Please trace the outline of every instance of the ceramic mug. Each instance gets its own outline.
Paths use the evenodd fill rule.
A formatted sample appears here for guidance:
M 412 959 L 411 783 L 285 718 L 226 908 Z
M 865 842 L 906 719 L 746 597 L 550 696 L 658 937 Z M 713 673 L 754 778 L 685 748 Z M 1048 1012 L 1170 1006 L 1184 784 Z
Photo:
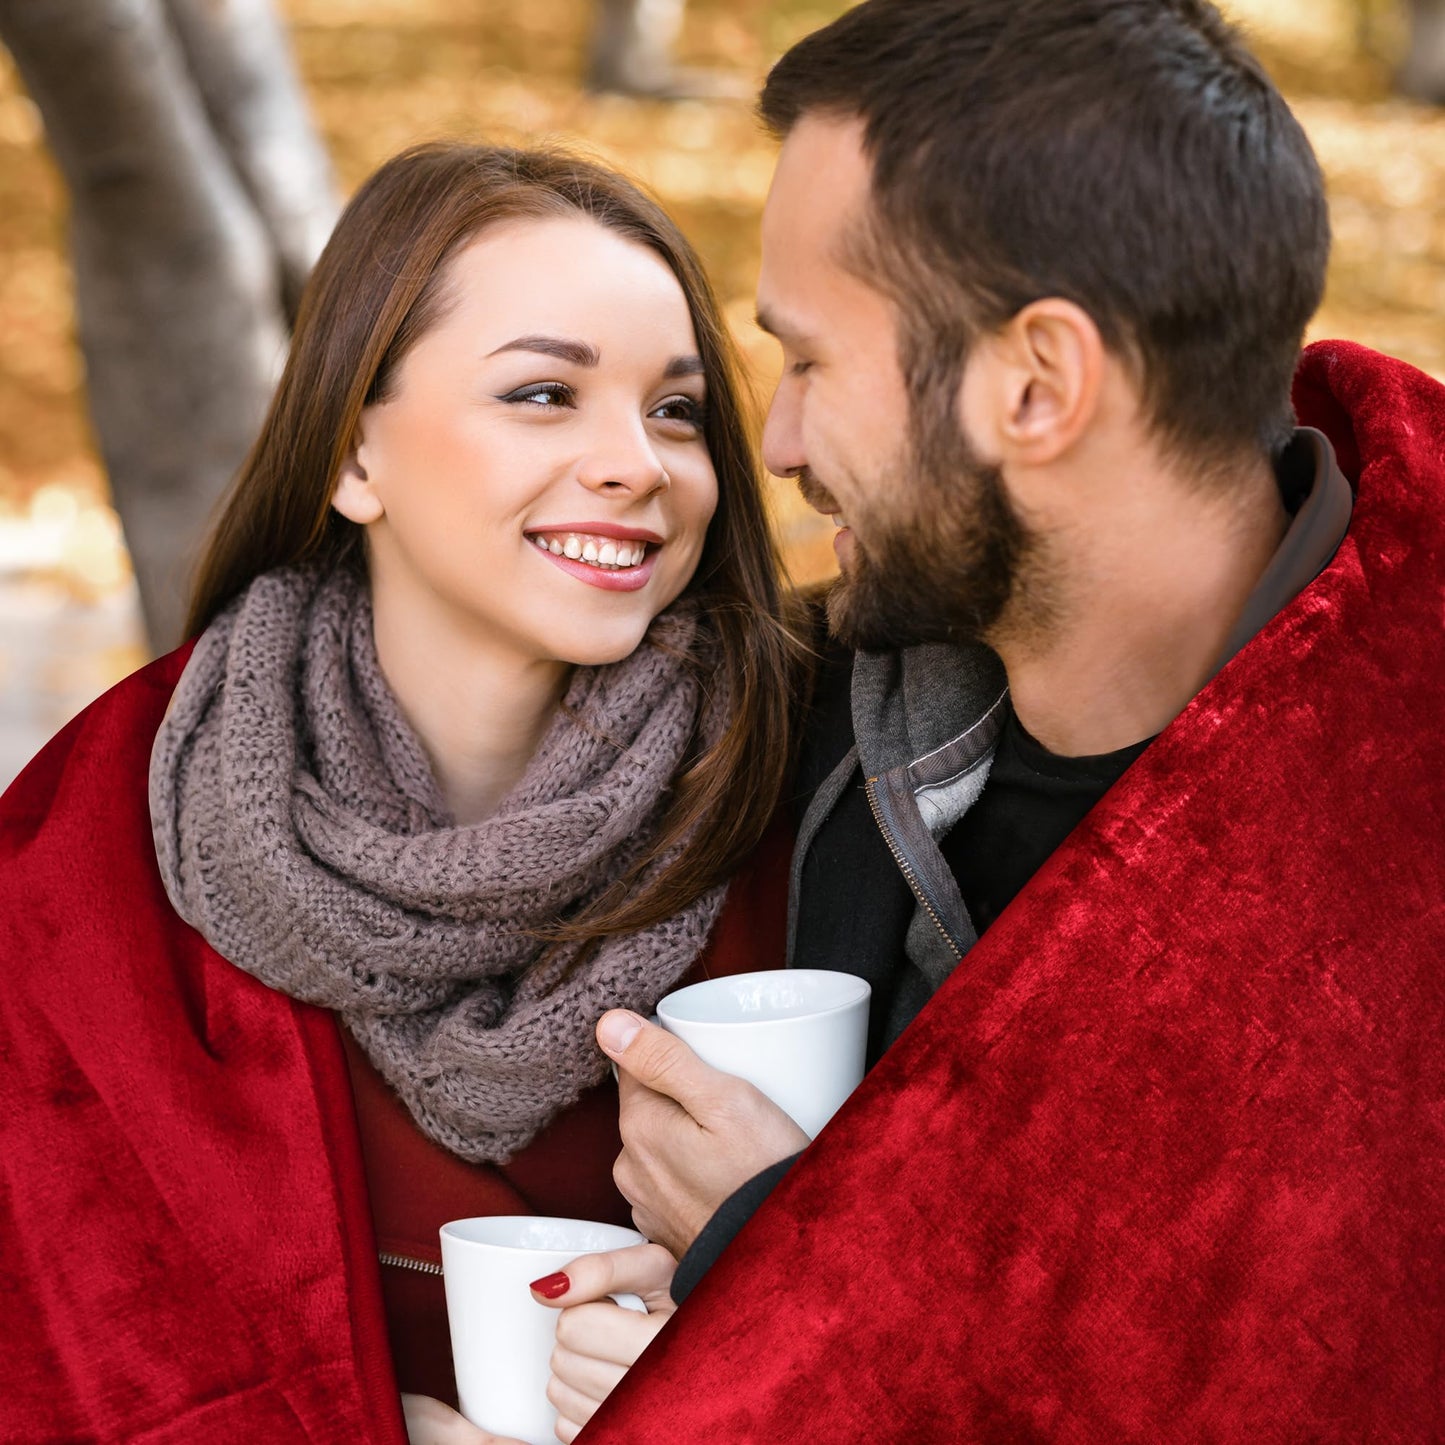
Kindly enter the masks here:
M 559 1311 L 537 1303 L 527 1286 L 533 1281 L 560 1270 L 580 1255 L 646 1243 L 644 1236 L 634 1230 L 599 1222 L 533 1216 L 497 1216 L 456 1220 L 442 1226 L 440 1233 L 445 1291 L 460 1411 L 470 1422 L 486 1430 L 537 1445 L 555 1445 L 556 1412 L 546 1395 Z M 611 1297 L 621 1306 L 645 1312 L 643 1301 L 636 1295 L 618 1294 Z
M 661 1026 L 683 1040 L 709 1065 L 753 1083 L 813 1138 L 861 1080 L 865 1071 L 870 985 L 852 974 L 813 969 L 783 969 L 713 978 L 678 990 L 659 1001 L 656 1015 Z

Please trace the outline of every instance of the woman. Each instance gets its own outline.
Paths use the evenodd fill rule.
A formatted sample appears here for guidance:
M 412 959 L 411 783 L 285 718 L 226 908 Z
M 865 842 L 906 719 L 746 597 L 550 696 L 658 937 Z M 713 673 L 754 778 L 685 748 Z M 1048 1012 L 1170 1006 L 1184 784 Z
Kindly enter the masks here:
M 778 962 L 778 860 L 758 855 L 720 922 L 728 880 L 763 840 L 788 759 L 789 641 L 726 334 L 695 258 L 661 210 L 616 175 L 567 156 L 447 145 L 416 148 L 384 166 L 356 195 L 313 274 L 275 401 L 202 561 L 191 621 L 200 641 L 125 682 L 58 737 L 14 786 L 0 814 L 0 890 L 16 923 L 3 1008 L 5 1265 L 11 1371 L 0 1437 L 34 1439 L 401 1440 L 399 1394 L 442 1396 L 449 1372 L 434 1233 L 444 1219 L 492 1211 L 627 1218 L 610 1180 L 616 1116 L 591 1028 L 609 1006 L 643 1010 L 688 976 Z M 569 1439 L 620 1369 L 583 1362 L 558 1388 Z M 421 1398 L 408 1411 L 419 1440 L 445 1412 Z

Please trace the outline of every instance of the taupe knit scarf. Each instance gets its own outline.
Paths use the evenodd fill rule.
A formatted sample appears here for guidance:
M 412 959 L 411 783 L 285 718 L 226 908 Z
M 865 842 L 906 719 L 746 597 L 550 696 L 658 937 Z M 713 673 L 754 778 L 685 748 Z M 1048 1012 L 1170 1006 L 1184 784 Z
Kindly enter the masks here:
M 616 1005 L 647 1013 L 699 955 L 722 902 L 721 886 L 649 931 L 605 941 L 566 979 L 578 946 L 563 946 L 538 967 L 547 946 L 528 933 L 576 912 L 634 863 L 656 834 L 671 782 L 696 732 L 711 741 L 725 717 L 726 698 L 706 698 L 684 657 L 704 647 L 702 628 L 685 607 L 662 614 L 634 654 L 613 666 L 579 669 L 531 764 L 494 815 L 473 826 L 456 827 L 439 795 L 430 765 L 378 669 L 367 587 L 349 574 L 284 568 L 261 577 L 205 631 L 185 671 L 153 749 L 150 808 L 161 874 L 174 907 L 227 959 L 292 998 L 334 1009 L 428 1136 L 468 1161 L 503 1162 L 605 1072 L 592 1029 L 601 1012 Z

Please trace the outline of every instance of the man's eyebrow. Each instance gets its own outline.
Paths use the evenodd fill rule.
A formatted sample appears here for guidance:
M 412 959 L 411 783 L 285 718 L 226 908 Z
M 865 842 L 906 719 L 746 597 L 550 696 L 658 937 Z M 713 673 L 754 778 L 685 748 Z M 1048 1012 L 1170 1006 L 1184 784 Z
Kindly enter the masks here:
M 789 344 L 799 344 L 807 339 L 798 327 L 792 325 L 767 307 L 759 306 L 755 314 L 755 321 L 758 328 L 781 342 Z
M 673 358 L 666 366 L 663 375 L 666 380 L 699 375 L 705 375 L 705 368 L 701 357 L 697 355 L 681 355 Z
M 594 368 L 599 364 L 600 358 L 597 349 L 586 343 L 577 340 L 539 335 L 527 335 L 513 339 L 487 354 L 488 358 L 503 353 L 513 351 L 527 351 L 549 356 L 581 367 Z

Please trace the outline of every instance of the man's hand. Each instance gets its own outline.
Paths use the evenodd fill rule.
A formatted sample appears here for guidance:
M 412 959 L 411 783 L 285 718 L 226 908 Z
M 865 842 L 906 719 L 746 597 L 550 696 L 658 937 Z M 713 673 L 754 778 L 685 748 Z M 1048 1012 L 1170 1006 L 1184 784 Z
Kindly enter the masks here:
M 648 1244 L 581 1256 L 562 1271 L 533 1284 L 536 1301 L 561 1310 L 547 1394 L 558 1412 L 557 1438 L 568 1445 L 675 1311 L 669 1290 L 677 1261 L 660 1245 Z M 628 1292 L 640 1295 L 648 1311 L 645 1315 L 618 1305 L 606 1296 Z
M 472 1424 L 458 1412 L 440 1401 L 430 1397 L 403 1393 L 401 1398 L 409 1445 L 525 1445 L 519 1441 L 487 1432 Z
M 705 1065 L 681 1040 L 626 1010 L 604 1013 L 597 1026 L 598 1044 L 618 1064 L 622 1148 L 613 1172 L 618 1188 L 632 1206 L 636 1228 L 680 1259 L 724 1200 L 755 1174 L 806 1147 L 810 1140 L 801 1128 L 753 1085 Z

